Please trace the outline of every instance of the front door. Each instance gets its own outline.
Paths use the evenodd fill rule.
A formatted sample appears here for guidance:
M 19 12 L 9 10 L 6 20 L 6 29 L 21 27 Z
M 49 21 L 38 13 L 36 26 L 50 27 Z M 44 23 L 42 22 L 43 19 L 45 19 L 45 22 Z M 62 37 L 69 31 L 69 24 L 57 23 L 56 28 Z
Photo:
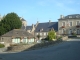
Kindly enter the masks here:
M 77 34 L 79 34 L 79 29 L 77 29 Z
M 72 32 L 72 31 L 70 28 L 69 33 L 70 36 Z

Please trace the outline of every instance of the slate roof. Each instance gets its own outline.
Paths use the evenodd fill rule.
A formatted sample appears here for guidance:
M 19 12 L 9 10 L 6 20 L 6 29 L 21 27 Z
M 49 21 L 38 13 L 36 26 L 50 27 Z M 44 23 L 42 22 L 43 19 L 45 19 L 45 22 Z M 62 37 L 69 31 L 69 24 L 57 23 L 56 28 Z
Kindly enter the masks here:
M 49 22 L 45 23 L 39 23 L 37 27 L 36 28 L 35 32 L 40 32 L 41 29 L 43 29 L 42 32 L 46 32 L 50 31 L 51 27 L 52 28 L 57 31 L 58 31 L 58 22 Z
M 65 16 L 66 20 L 68 18 L 80 18 L 80 14 L 71 14 L 73 15 L 69 15 Z
M 14 29 L 10 31 L 3 35 L 1 36 L 4 37 L 13 37 L 11 36 L 18 37 L 27 37 L 25 36 L 29 37 L 33 37 L 33 35 L 27 32 L 25 31 L 27 30 L 18 29 Z
M 63 18 L 59 18 L 62 19 L 80 19 L 80 14 L 70 14 L 72 15 L 68 15 Z
M 32 26 L 26 26 L 26 30 L 32 30 Z

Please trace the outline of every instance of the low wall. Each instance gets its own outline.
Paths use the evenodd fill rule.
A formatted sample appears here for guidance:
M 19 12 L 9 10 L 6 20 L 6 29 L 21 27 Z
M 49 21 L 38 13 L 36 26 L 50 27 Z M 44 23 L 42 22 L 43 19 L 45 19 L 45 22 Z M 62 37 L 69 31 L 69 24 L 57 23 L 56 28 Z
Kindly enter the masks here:
M 63 36 L 62 39 L 64 41 L 66 41 L 68 38 L 68 36 Z
M 32 50 L 40 48 L 48 47 L 48 46 L 56 44 L 54 43 L 59 43 L 61 41 L 53 41 L 49 42 L 41 43 L 36 44 L 38 43 L 26 45 L 18 45 L 12 46 L 8 48 L 8 51 L 23 51 Z

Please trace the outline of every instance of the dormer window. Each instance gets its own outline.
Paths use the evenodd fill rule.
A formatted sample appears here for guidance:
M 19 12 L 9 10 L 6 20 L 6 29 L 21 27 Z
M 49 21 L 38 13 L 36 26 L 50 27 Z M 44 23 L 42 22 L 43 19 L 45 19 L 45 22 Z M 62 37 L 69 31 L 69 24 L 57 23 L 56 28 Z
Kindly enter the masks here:
M 42 29 L 39 30 L 42 31 L 43 31 L 43 27 Z
M 72 16 L 69 16 L 69 18 L 72 18 Z
M 77 15 L 76 18 L 79 18 L 79 15 Z

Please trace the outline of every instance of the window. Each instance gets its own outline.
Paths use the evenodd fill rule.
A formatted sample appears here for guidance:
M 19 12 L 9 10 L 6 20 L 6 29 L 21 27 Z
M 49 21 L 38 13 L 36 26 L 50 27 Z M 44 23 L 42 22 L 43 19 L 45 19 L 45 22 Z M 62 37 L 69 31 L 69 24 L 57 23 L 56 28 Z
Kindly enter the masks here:
M 79 34 L 79 29 L 77 29 L 77 34 Z
M 65 22 L 62 22 L 62 26 L 65 26 Z
M 38 35 L 38 33 L 35 34 Z
M 40 37 L 42 34 L 43 33 L 40 33 Z
M 69 34 L 72 34 L 72 29 L 70 29 L 69 32 Z
M 70 26 L 72 26 L 72 22 L 70 22 Z
M 79 18 L 79 15 L 77 15 L 76 18 Z
M 44 33 L 44 37 L 46 34 L 47 33 Z
M 75 25 L 79 25 L 79 21 L 75 22 L 78 24 Z
M 72 18 L 72 16 L 69 16 L 69 18 Z
M 47 35 L 49 34 L 47 33 L 46 33 Z

